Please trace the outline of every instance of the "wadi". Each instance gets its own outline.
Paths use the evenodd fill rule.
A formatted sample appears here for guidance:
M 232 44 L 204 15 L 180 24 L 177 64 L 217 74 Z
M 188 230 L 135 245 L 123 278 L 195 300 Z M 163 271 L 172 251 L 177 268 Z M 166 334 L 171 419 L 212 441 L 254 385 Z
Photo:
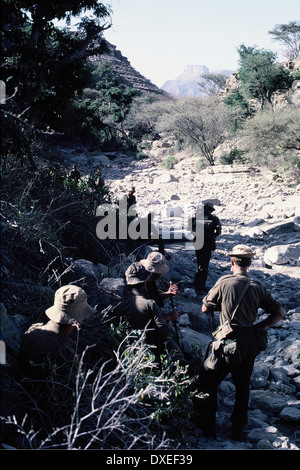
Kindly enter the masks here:
M 300 194 L 299 137 L 300 81 L 299 56 L 278 63 L 273 52 L 245 46 L 239 46 L 241 68 L 231 76 L 203 76 L 201 97 L 175 97 L 158 88 L 132 68 L 128 59 L 104 39 L 105 26 L 83 24 L 79 34 L 52 25 L 53 18 L 67 15 L 67 4 L 54 5 L 45 16 L 44 11 L 22 12 L 8 1 L 5 12 L 4 77 L 5 103 L 1 104 L 2 145 L 1 174 L 1 449 L 24 449 L 107 450 L 113 451 L 106 464 L 131 464 L 136 467 L 140 461 L 120 456 L 118 450 L 180 450 L 299 450 L 300 306 Z M 159 279 L 159 287 L 163 292 L 172 284 L 178 286 L 178 294 L 162 307 L 164 315 L 175 308 L 179 311 L 178 321 L 169 325 L 186 358 L 200 366 L 219 319 L 219 311 L 209 315 L 202 312 L 203 294 L 196 293 L 193 282 L 197 265 L 190 219 L 205 201 L 213 205 L 222 227 L 209 264 L 207 286 L 208 291 L 220 277 L 231 273 L 229 254 L 234 245 L 244 244 L 256 252 L 248 274 L 268 290 L 285 311 L 285 318 L 268 330 L 268 347 L 257 356 L 252 376 L 246 437 L 243 442 L 233 441 L 228 424 L 234 401 L 235 389 L 230 374 L 219 387 L 216 438 L 205 437 L 194 420 L 192 379 L 182 365 L 173 363 L 167 355 L 162 355 L 160 368 L 145 340 L 146 331 L 131 328 L 126 319 L 114 319 L 114 309 L 124 294 L 126 269 L 152 251 L 163 251 L 170 270 Z M 82 288 L 96 313 L 71 331 L 76 354 L 68 373 L 62 377 L 58 363 L 54 362 L 47 380 L 31 382 L 20 373 L 20 350 L 24 334 L 32 324 L 44 324 L 58 288 L 71 284 Z M 135 205 L 128 210 L 126 194 L 134 187 Z M 101 22 L 107 18 L 108 11 L 104 8 L 95 12 Z M 260 309 L 257 320 L 266 318 L 267 312 Z M 43 390 L 45 400 L 40 402 L 38 390 Z M 289 26 L 298 29 L 298 22 Z

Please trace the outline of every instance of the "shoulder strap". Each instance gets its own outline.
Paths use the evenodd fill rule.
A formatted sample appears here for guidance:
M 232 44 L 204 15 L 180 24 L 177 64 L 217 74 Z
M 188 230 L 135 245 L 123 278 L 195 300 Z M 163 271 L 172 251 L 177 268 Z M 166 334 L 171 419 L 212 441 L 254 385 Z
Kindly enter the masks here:
M 248 279 L 247 278 L 246 284 L 241 294 L 238 302 L 231 317 L 230 322 L 232 321 L 237 310 L 250 284 L 250 280 Z
M 153 305 L 154 301 L 151 299 L 147 299 L 147 304 L 148 308 L 153 315 Z

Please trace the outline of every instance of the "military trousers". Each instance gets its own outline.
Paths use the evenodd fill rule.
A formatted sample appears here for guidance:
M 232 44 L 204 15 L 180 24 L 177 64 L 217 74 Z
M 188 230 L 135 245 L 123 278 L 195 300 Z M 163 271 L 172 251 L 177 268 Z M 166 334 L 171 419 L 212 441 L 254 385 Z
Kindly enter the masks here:
M 201 290 L 205 288 L 206 280 L 207 280 L 209 263 L 211 258 L 211 250 L 206 248 L 203 248 L 203 249 L 195 251 L 197 260 L 197 270 L 194 279 L 194 285 L 196 290 Z
M 250 381 L 255 359 L 259 352 L 253 327 L 235 329 L 231 339 L 236 340 L 238 348 L 240 352 L 240 362 L 233 366 L 229 366 L 225 361 L 221 368 L 215 371 L 202 369 L 199 375 L 198 389 L 208 395 L 205 399 L 198 401 L 195 409 L 199 414 L 200 427 L 208 432 L 208 434 L 213 434 L 215 427 L 215 419 L 218 406 L 217 389 L 220 384 L 227 376 L 230 372 L 235 388 L 235 401 L 231 419 L 232 425 L 236 427 L 241 427 L 247 423 L 248 419 L 248 406 L 250 391 Z

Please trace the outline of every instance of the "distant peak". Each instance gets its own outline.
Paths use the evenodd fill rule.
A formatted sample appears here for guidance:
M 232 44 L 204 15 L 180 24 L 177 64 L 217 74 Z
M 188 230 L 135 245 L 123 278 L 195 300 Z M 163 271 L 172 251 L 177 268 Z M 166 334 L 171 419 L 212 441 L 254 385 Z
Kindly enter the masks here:
M 196 74 L 200 75 L 205 73 L 209 73 L 209 69 L 204 65 L 186 65 L 184 69 L 184 73 L 187 74 Z

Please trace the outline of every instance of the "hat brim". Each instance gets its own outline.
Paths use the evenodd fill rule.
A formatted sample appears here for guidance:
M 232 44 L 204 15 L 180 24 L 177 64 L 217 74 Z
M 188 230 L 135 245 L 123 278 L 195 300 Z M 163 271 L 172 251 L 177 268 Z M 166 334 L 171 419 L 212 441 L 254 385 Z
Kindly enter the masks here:
M 66 324 L 70 324 L 74 323 L 81 322 L 88 319 L 98 312 L 92 307 L 88 303 L 82 310 L 75 312 L 71 313 L 67 313 L 61 309 L 56 305 L 54 305 L 45 311 L 46 316 L 51 320 L 57 323 Z
M 149 273 L 149 277 L 145 278 L 147 279 L 142 280 L 139 278 L 130 278 L 126 279 L 126 284 L 129 285 L 143 284 L 144 283 L 151 277 L 151 273 Z
M 242 258 L 253 258 L 255 255 L 255 253 L 244 254 L 243 252 L 243 254 L 239 253 L 229 253 L 229 256 L 233 257 Z
M 140 262 L 145 268 L 148 271 L 152 273 L 159 274 L 164 274 L 168 272 L 169 271 L 169 267 L 165 264 L 157 266 L 153 266 L 147 259 L 142 259 Z

